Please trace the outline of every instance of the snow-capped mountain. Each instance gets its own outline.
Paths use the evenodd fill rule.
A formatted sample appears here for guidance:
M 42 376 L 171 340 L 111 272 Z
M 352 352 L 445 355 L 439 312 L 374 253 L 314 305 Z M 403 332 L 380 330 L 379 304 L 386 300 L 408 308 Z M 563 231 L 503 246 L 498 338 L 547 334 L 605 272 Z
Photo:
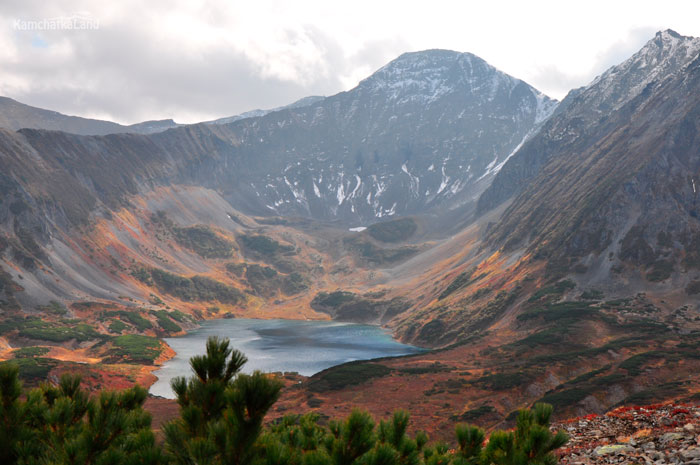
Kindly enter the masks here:
M 246 118 L 224 127 L 238 146 L 228 154 L 228 162 L 210 177 L 224 182 L 224 192 L 233 205 L 244 205 L 257 214 L 299 215 L 330 219 L 337 218 L 354 223 L 370 223 L 389 216 L 421 213 L 432 207 L 448 208 L 474 201 L 505 161 L 555 108 L 557 103 L 524 82 L 504 74 L 472 54 L 441 50 L 431 50 L 401 55 L 350 90 L 308 105 L 269 113 L 258 118 Z
M 616 109 L 642 92 L 647 85 L 655 81 L 677 72 L 700 52 L 700 38 L 683 36 L 672 30 L 659 31 L 642 49 L 627 60 L 619 65 L 612 67 L 596 78 L 590 85 L 586 87 L 587 103 L 602 112 Z

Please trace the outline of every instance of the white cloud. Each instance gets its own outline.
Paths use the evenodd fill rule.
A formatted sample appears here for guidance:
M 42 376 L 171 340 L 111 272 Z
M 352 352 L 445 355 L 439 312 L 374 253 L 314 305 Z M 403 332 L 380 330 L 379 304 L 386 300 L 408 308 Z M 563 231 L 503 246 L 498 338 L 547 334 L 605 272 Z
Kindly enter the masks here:
M 345 90 L 402 52 L 433 48 L 445 48 L 475 53 L 507 73 L 519 77 L 555 97 L 562 97 L 570 88 L 584 85 L 596 75 L 635 52 L 657 30 L 672 28 L 685 35 L 700 35 L 700 1 L 666 1 L 662 7 L 655 1 L 593 1 L 582 2 L 540 1 L 528 2 L 380 1 L 359 0 L 345 3 L 322 1 L 154 0 L 147 2 L 128 0 L 120 2 L 5 0 L 0 5 L 0 93 L 31 104 L 73 114 L 102 117 L 124 122 L 174 117 L 177 121 L 190 122 L 231 115 L 255 108 L 276 107 L 310 94 L 330 94 Z M 34 20 L 78 13 L 89 14 L 101 25 L 97 31 L 19 31 L 12 28 L 14 19 Z

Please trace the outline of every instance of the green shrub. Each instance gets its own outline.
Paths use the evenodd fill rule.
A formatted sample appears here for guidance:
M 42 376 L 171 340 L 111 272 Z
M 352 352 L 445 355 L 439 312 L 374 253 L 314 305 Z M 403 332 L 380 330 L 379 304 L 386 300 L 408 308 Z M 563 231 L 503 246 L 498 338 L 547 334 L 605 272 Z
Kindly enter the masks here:
M 602 300 L 604 296 L 603 292 L 600 291 L 595 289 L 588 289 L 581 294 L 580 297 L 581 300 L 591 300 L 595 301 Z
M 492 390 L 505 390 L 519 387 L 523 387 L 534 380 L 536 376 L 532 373 L 520 371 L 516 372 L 500 373 L 486 375 L 476 380 L 472 381 L 472 383 L 482 388 Z
M 181 327 L 171 320 L 171 314 L 164 310 L 159 310 L 157 311 L 151 312 L 156 316 L 159 326 L 164 330 L 168 332 L 175 333 L 182 331 Z
M 141 316 L 138 312 L 134 312 L 122 310 L 117 310 L 113 311 L 107 311 L 102 313 L 102 317 L 110 317 L 112 318 L 117 317 L 122 321 L 126 320 L 130 324 L 135 327 L 138 331 L 142 332 L 153 328 L 153 327 L 150 321 Z
M 325 292 L 321 292 L 315 296 L 312 302 L 312 305 L 316 305 L 328 307 L 338 307 L 346 303 L 354 301 L 356 299 L 356 295 L 354 293 L 345 291 L 335 291 L 330 293 Z
M 0 411 L 2 418 L 0 425 L 0 463 L 7 464 L 69 463 L 82 464 L 135 464 L 166 465 L 165 453 L 156 446 L 154 433 L 150 429 L 150 415 L 141 409 L 148 392 L 139 386 L 120 392 L 102 392 L 94 397 L 80 387 L 80 376 L 63 374 L 58 382 L 44 383 L 30 392 L 22 392 L 22 386 L 18 379 L 18 370 L 16 364 L 0 365 Z M 27 363 L 36 363 L 38 359 L 25 359 Z M 35 372 L 43 377 L 47 374 Z
M 225 265 L 226 271 L 236 276 L 241 277 L 243 276 L 245 272 L 247 267 L 247 263 L 228 263 Z
M 25 357 L 14 359 L 8 362 L 0 362 L 0 367 L 11 363 L 17 365 L 19 368 L 19 376 L 24 380 L 31 384 L 37 384 L 47 379 L 50 372 L 57 364 L 55 360 L 47 358 L 37 357 Z
M 294 295 L 300 293 L 309 289 L 309 285 L 307 280 L 301 273 L 297 272 L 293 272 L 283 278 L 281 285 L 281 289 L 284 294 L 289 295 Z
M 472 422 L 484 416 L 496 413 L 495 407 L 488 405 L 483 405 L 475 409 L 469 410 L 461 414 L 451 416 L 450 419 L 454 421 L 465 422 Z
M 284 245 L 269 237 L 264 235 L 241 235 L 238 239 L 246 249 L 264 256 L 273 256 L 279 254 L 283 254 L 287 255 L 295 253 L 295 247 L 291 245 Z
M 154 281 L 158 287 L 164 292 L 186 301 L 218 301 L 224 303 L 235 304 L 241 302 L 244 298 L 243 294 L 237 289 L 205 276 L 194 276 L 191 278 L 184 277 L 155 268 L 150 271 Z
M 108 328 L 109 332 L 117 334 L 121 334 L 124 330 L 128 328 L 128 327 L 125 323 L 120 320 L 115 319 L 111 321 L 109 326 Z
M 394 248 L 387 248 L 377 247 L 374 243 L 359 235 L 358 235 L 343 238 L 343 243 L 347 250 L 355 253 L 369 265 L 374 265 L 395 264 L 407 259 L 417 254 L 420 249 L 415 246 L 406 246 Z
M 183 323 L 191 319 L 188 315 L 178 310 L 174 310 L 169 313 L 170 318 L 174 319 L 175 321 Z
M 201 256 L 205 258 L 227 258 L 231 256 L 234 246 L 232 242 L 220 236 L 208 226 L 204 225 L 196 225 L 194 226 L 182 228 L 178 227 L 173 228 L 174 235 L 177 242 Z
M 403 374 L 415 375 L 428 374 L 443 372 L 447 372 L 451 371 L 451 368 L 438 362 L 435 362 L 430 365 L 418 367 L 410 367 L 400 368 L 396 371 Z
M 516 347 L 535 348 L 544 345 L 559 345 L 565 342 L 566 336 L 559 327 L 553 329 L 546 329 L 532 334 L 512 344 L 512 345 Z
M 140 268 L 133 269 L 130 274 L 137 279 L 142 282 L 150 286 L 154 285 L 153 284 L 152 278 L 149 270 L 143 267 L 138 267 Z
M 370 379 L 386 376 L 391 373 L 391 369 L 383 365 L 374 363 L 363 363 L 352 362 L 330 368 L 319 373 L 310 378 L 308 385 L 309 390 L 313 392 L 323 392 L 341 389 L 346 387 L 363 383 Z
M 626 370 L 632 376 L 641 375 L 643 366 L 655 360 L 666 358 L 670 354 L 660 351 L 650 351 L 635 355 L 623 361 L 619 366 L 621 368 Z
M 573 385 L 583 383 L 589 381 L 599 375 L 610 369 L 613 366 L 609 364 L 599 369 L 593 370 L 578 376 L 572 380 L 567 382 L 566 384 Z
M 546 306 L 532 309 L 518 315 L 516 320 L 525 321 L 540 318 L 547 322 L 558 322 L 560 325 L 565 324 L 569 324 L 580 320 L 589 319 L 599 313 L 598 309 L 591 306 L 591 302 L 584 302 L 572 301 L 570 302 L 563 302 L 546 304 Z
M 670 277 L 674 269 L 674 262 L 670 260 L 656 260 L 652 265 L 651 270 L 647 273 L 646 277 L 649 281 L 656 282 L 664 281 Z
M 539 300 L 543 297 L 558 297 L 562 295 L 567 291 L 571 289 L 575 288 L 575 283 L 570 280 L 563 280 L 558 282 L 553 285 L 542 288 L 538 290 L 530 297 L 529 302 L 534 302 Z
M 682 382 L 669 382 L 632 394 L 619 403 L 618 405 L 645 405 L 653 403 L 682 395 L 686 392 Z
M 44 306 L 39 306 L 37 310 L 51 314 L 62 316 L 66 315 L 68 311 L 66 307 L 60 302 L 53 300 L 51 300 L 48 305 Z
M 367 233 L 373 238 L 379 241 L 389 243 L 405 241 L 411 237 L 415 232 L 417 228 L 416 222 L 411 218 L 398 218 L 396 219 L 377 223 L 370 225 L 367 229 Z
M 12 352 L 14 359 L 39 357 L 47 354 L 51 350 L 46 347 L 40 347 L 34 346 L 32 347 L 23 347 L 16 350 Z
M 580 388 L 572 388 L 548 394 L 541 398 L 538 402 L 546 403 L 550 404 L 556 408 L 563 408 L 570 407 L 575 405 L 586 397 L 591 393 L 589 390 Z
M 48 322 L 34 318 L 30 318 L 22 321 L 18 327 L 20 336 L 30 339 L 60 343 L 74 339 L 80 342 L 97 339 L 102 337 L 94 328 L 84 323 L 70 323 Z
M 108 357 L 107 361 L 110 363 L 127 363 L 152 365 L 161 353 L 161 345 L 158 339 L 153 337 L 140 335 L 124 335 L 115 337 L 111 341 L 112 346 L 108 353 Z
M 695 280 L 690 282 L 687 286 L 685 290 L 688 295 L 695 295 L 700 294 L 700 280 Z
M 621 373 L 615 373 L 593 380 L 593 384 L 601 386 L 611 386 L 614 384 L 627 380 L 629 377 Z
M 473 280 L 470 279 L 476 270 L 475 268 L 465 272 L 460 273 L 447 287 L 438 297 L 438 300 L 442 300 L 457 290 L 468 285 L 477 280 L 482 276 L 480 276 Z

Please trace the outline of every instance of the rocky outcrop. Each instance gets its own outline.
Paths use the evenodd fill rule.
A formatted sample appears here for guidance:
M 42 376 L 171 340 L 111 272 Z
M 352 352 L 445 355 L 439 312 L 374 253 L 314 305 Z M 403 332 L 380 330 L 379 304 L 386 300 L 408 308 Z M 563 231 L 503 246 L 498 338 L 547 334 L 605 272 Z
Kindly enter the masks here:
M 601 416 L 593 415 L 554 425 L 554 429 L 562 429 L 570 435 L 569 443 L 565 447 L 560 458 L 560 463 L 566 465 L 582 464 L 591 465 L 616 463 L 675 464 L 700 464 L 700 408 L 686 405 L 674 405 L 670 404 L 635 407 L 621 407 Z

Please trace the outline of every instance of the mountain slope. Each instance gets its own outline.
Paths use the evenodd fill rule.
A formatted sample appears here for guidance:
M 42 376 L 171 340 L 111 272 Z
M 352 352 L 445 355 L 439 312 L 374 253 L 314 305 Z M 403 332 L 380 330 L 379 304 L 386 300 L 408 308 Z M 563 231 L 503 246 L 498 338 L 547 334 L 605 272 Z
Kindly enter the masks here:
M 384 217 L 445 209 L 473 201 L 508 156 L 553 109 L 556 104 L 523 82 L 500 72 L 473 55 L 440 50 L 404 54 L 360 83 L 356 88 L 325 99 L 306 107 L 273 112 L 260 118 L 248 118 L 225 126 L 240 143 L 228 173 L 223 166 L 217 176 L 231 180 L 224 194 L 235 204 L 245 204 L 256 213 L 309 216 L 315 218 L 338 218 L 348 223 L 370 223 Z
M 144 296 L 129 276 L 115 287 L 83 261 L 85 250 L 72 243 L 77 230 L 84 240 L 113 242 L 113 234 L 97 237 L 95 227 L 122 228 L 113 222 L 126 214 L 140 221 L 137 229 L 153 228 L 147 217 L 158 212 L 141 201 L 164 189 L 181 187 L 201 189 L 200 197 L 217 206 L 221 219 L 204 221 L 198 211 L 184 211 L 175 203 L 168 204 L 165 213 L 185 218 L 178 227 L 212 223 L 236 233 L 235 212 L 310 216 L 316 220 L 372 221 L 404 212 L 428 213 L 427 209 L 469 199 L 482 188 L 508 154 L 543 120 L 556 104 L 523 82 L 499 72 L 474 55 L 436 50 L 403 55 L 361 83 L 357 88 L 325 99 L 313 99 L 255 118 L 247 118 L 228 124 L 204 124 L 185 126 L 149 135 L 127 134 L 88 136 L 25 128 L 15 133 L 0 131 L 0 150 L 2 194 L 0 201 L 0 234 L 8 266 L 16 277 L 25 274 L 40 277 L 31 287 L 33 295 L 24 301 L 35 305 L 52 298 L 69 299 L 93 291 L 103 298 L 123 295 Z M 371 268 L 399 261 L 417 253 L 421 245 L 400 245 L 422 228 L 413 219 L 404 224 L 410 233 L 392 245 L 393 238 L 374 239 L 371 230 L 348 239 L 338 236 L 342 243 L 326 249 L 332 255 L 345 254 Z M 60 262 L 66 265 L 62 273 L 76 277 L 68 282 L 52 282 L 49 275 Z M 151 260 L 130 241 L 130 261 L 147 263 Z M 102 258 L 119 262 L 125 258 L 111 250 Z M 212 265 L 191 263 L 185 267 L 189 273 Z M 60 250 L 81 256 L 55 254 Z M 5 292 L 18 286 L 7 284 Z
M 409 268 L 424 267 L 422 277 L 414 277 L 406 288 L 419 301 L 415 312 L 399 316 L 399 333 L 418 342 L 442 338 L 447 342 L 495 324 L 511 328 L 512 319 L 527 308 L 527 292 L 537 292 L 535 285 L 545 288 L 562 279 L 570 279 L 578 293 L 628 299 L 644 293 L 666 312 L 678 311 L 689 318 L 698 310 L 696 301 L 700 288 L 698 249 L 700 238 L 697 205 L 697 187 L 700 164 L 698 136 L 700 41 L 662 32 L 631 60 L 638 64 L 630 67 L 630 60 L 612 70 L 574 98 L 567 98 L 541 131 L 508 161 L 496 178 L 502 181 L 522 167 L 533 170 L 526 176 L 518 177 L 521 192 L 510 202 L 486 213 L 464 233 L 431 250 L 432 263 L 418 256 L 405 264 Z M 644 67 L 654 76 L 652 82 L 638 73 L 640 58 L 662 49 L 663 54 L 650 54 L 664 69 Z M 582 104 L 586 101 L 607 103 L 610 108 L 604 115 Z M 625 89 L 619 82 L 643 84 L 641 91 L 613 92 L 609 89 Z M 504 291 L 499 304 L 495 290 Z M 489 188 L 482 199 L 497 191 Z M 696 50 L 694 57 L 687 59 L 686 55 Z M 564 298 L 574 299 L 573 291 Z
M 299 390 L 285 392 L 282 402 L 287 410 L 311 405 L 319 413 L 347 412 L 358 406 L 380 413 L 400 405 L 410 405 L 418 426 L 446 436 L 460 420 L 496 428 L 504 415 L 513 420 L 516 410 L 540 402 L 552 403 L 559 416 L 601 414 L 622 406 L 667 402 L 675 398 L 681 403 L 696 401 L 700 395 L 700 356 L 700 320 L 697 295 L 700 291 L 700 223 L 697 216 L 697 185 L 700 174 L 700 56 L 661 77 L 627 102 L 610 111 L 604 124 L 589 126 L 579 151 L 564 143 L 511 203 L 488 213 L 466 231 L 397 267 L 397 293 L 416 304 L 390 322 L 402 339 L 426 345 L 439 341 L 440 349 L 422 355 L 343 365 L 312 376 Z M 364 371 L 385 373 L 358 386 L 317 389 L 326 380 Z M 456 405 L 462 408 L 458 415 L 448 412 Z M 420 274 L 401 275 L 411 269 Z
M 648 85 L 679 71 L 700 52 L 700 38 L 682 36 L 671 30 L 658 32 L 642 49 L 620 65 L 614 66 L 598 77 L 589 86 L 571 91 L 562 102 L 553 116 L 504 166 L 492 183 L 479 198 L 477 210 L 482 213 L 498 205 L 517 194 L 537 175 L 549 160 L 564 151 L 572 152 L 586 150 L 593 133 L 603 127 L 614 128 L 615 123 L 607 123 L 608 116 L 642 93 Z
M 102 135 L 120 133 L 135 133 L 148 134 L 180 126 L 172 120 L 149 121 L 126 126 L 109 121 L 99 120 L 66 115 L 53 111 L 30 106 L 6 97 L 0 97 L 0 127 L 12 130 L 18 130 L 24 128 L 55 130 L 84 135 Z
M 233 116 L 220 118 L 215 120 L 204 122 L 207 124 L 215 124 L 219 125 L 224 124 L 228 124 L 242 119 L 254 117 L 260 117 L 270 113 L 287 109 L 301 108 L 312 105 L 324 99 L 326 97 L 318 96 L 309 96 L 298 100 L 288 105 L 266 110 L 258 109 L 249 111 Z
M 534 253 L 550 260 L 551 268 L 567 274 L 580 259 L 583 266 L 581 278 L 599 286 L 627 287 L 627 292 L 648 291 L 678 294 L 674 300 L 680 303 L 691 300 L 699 269 L 697 245 L 700 232 L 697 209 L 697 185 L 700 174 L 700 139 L 698 125 L 700 110 L 700 60 L 698 56 L 677 74 L 648 85 L 646 90 L 610 116 L 608 124 L 600 133 L 592 133 L 588 149 L 579 152 L 562 151 L 543 168 L 542 172 L 512 203 L 497 226 L 489 234 L 491 241 L 511 247 L 530 243 Z
M 697 115 L 700 107 L 698 77 L 700 40 L 681 37 L 670 31 L 659 34 L 631 59 L 600 77 L 552 120 L 552 124 L 570 126 L 584 118 L 578 108 L 584 101 L 598 109 L 603 101 L 609 108 L 604 117 L 587 121 L 572 142 L 539 135 L 532 145 L 544 140 L 551 147 L 556 147 L 556 156 L 543 160 L 541 171 L 518 195 L 488 236 L 492 244 L 504 244 L 509 249 L 530 244 L 534 253 L 549 258 L 553 269 L 560 265 L 562 272 L 570 271 L 579 258 L 592 271 L 584 277 L 600 284 L 625 271 L 635 276 L 630 289 L 646 287 L 657 288 L 676 270 L 685 270 L 684 276 L 678 276 L 665 285 L 667 291 L 688 286 L 695 276 L 690 272 L 695 266 L 695 238 L 698 234 L 696 178 L 699 172 Z M 529 160 L 530 153 L 524 149 L 512 159 Z M 618 89 L 627 89 L 624 98 L 610 96 L 624 94 Z M 648 76 L 641 78 L 640 70 L 648 70 Z
M 436 50 L 403 55 L 361 83 L 357 88 L 322 100 L 315 99 L 258 117 L 245 118 L 229 124 L 195 125 L 155 134 L 147 139 L 127 136 L 98 139 L 67 138 L 58 134 L 28 133 L 40 156 L 52 152 L 52 138 L 68 153 L 75 149 L 82 153 L 61 160 L 75 159 L 70 170 L 79 177 L 78 184 L 89 184 L 96 160 L 84 147 L 94 145 L 102 158 L 110 159 L 108 154 L 129 153 L 131 158 L 146 150 L 145 160 L 162 160 L 166 165 L 175 164 L 179 167 L 157 181 L 163 183 L 190 181 L 219 191 L 234 206 L 250 213 L 269 215 L 299 215 L 319 219 L 339 219 L 346 223 L 370 223 L 384 217 L 440 211 L 472 202 L 517 146 L 529 135 L 553 109 L 556 103 L 521 81 L 505 75 L 471 54 Z M 141 172 L 140 166 L 133 166 L 133 174 L 124 173 L 119 183 L 127 183 Z M 192 166 L 188 160 L 192 149 L 205 157 Z M 200 142 L 214 145 L 199 147 Z
M 602 413 L 620 405 L 697 399 L 700 391 L 699 364 L 700 224 L 697 207 L 698 177 L 700 173 L 700 57 L 696 39 L 680 38 L 668 31 L 660 33 L 635 58 L 653 56 L 663 67 L 644 66 L 653 78 L 638 73 L 639 67 L 624 64 L 576 96 L 566 100 L 538 134 L 510 159 L 515 162 L 534 160 L 541 164 L 521 181 L 516 197 L 485 213 L 469 228 L 391 270 L 396 293 L 416 303 L 389 323 L 402 339 L 425 345 L 438 343 L 441 349 L 428 354 L 378 362 L 386 367 L 387 375 L 355 387 L 316 393 L 313 386 L 334 372 L 316 374 L 301 392 L 286 394 L 287 407 L 299 405 L 312 393 L 321 414 L 360 404 L 380 413 L 388 403 L 382 393 L 399 391 L 401 402 L 420 407 L 422 425 L 449 431 L 454 427 L 446 407 L 462 404 L 463 413 L 451 419 L 493 425 L 497 417 L 539 401 L 550 402 L 564 415 Z M 609 104 L 605 113 L 583 105 L 583 101 Z M 641 88 L 627 88 L 631 82 L 641 83 Z M 543 157 L 529 159 L 539 151 Z

